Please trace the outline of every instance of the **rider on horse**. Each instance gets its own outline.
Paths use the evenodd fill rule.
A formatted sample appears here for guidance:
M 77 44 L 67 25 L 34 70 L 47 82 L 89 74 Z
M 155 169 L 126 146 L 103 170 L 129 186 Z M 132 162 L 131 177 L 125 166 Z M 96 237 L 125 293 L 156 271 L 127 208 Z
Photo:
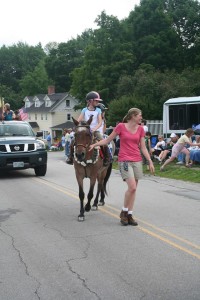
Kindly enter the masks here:
M 90 129 L 94 137 L 94 141 L 98 141 L 103 139 L 102 134 L 103 136 L 102 123 L 102 112 L 101 108 L 98 107 L 100 101 L 102 101 L 102 100 L 97 92 L 94 91 L 90 92 L 86 95 L 87 107 L 83 108 L 79 117 L 77 121 L 80 122 L 84 120 L 84 121 L 88 121 L 92 114 L 93 118 L 92 121 L 90 125 Z M 110 153 L 109 149 L 107 145 L 105 145 L 102 150 L 103 152 L 103 162 L 104 166 L 108 166 L 110 162 Z M 67 161 L 66 160 L 67 164 L 73 164 L 74 148 L 74 141 L 72 140 L 70 148 L 70 153 L 69 157 Z

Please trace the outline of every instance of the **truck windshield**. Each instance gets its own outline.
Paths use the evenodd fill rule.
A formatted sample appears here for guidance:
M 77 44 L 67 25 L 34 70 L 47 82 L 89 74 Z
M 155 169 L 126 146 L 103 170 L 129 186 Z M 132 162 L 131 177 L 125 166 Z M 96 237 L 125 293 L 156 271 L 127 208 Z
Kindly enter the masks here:
M 20 125 L 14 124 L 0 124 L 0 134 L 1 138 L 3 136 L 35 136 L 35 135 L 31 127 L 25 124 L 18 124 Z

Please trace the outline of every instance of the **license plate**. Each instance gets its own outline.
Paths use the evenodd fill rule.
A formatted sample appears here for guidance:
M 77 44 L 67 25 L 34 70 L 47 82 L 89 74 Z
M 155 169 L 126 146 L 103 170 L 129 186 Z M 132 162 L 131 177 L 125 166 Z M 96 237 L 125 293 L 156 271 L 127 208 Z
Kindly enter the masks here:
M 13 168 L 23 168 L 24 166 L 24 162 L 13 162 Z

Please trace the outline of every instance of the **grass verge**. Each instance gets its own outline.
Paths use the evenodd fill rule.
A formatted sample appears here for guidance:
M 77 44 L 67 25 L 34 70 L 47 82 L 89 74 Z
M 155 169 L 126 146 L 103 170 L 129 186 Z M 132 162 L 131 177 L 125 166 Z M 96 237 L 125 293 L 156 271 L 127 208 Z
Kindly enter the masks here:
M 200 164 L 194 165 L 194 166 L 190 168 L 186 168 L 185 165 L 176 165 L 176 163 L 172 162 L 171 164 L 167 165 L 164 171 L 162 172 L 160 172 L 160 165 L 156 162 L 154 162 L 155 172 L 155 176 L 157 176 L 165 178 L 180 180 L 185 181 L 196 183 L 200 183 Z M 143 170 L 144 174 L 151 174 L 149 173 L 151 172 L 147 171 L 146 166 L 143 166 Z M 116 162 L 113 163 L 113 168 L 116 169 L 118 169 L 118 163 Z

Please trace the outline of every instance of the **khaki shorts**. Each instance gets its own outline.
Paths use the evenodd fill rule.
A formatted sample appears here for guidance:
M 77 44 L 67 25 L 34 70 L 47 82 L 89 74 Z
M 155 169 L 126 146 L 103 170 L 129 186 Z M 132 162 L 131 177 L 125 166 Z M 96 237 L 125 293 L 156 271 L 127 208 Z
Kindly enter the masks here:
M 120 170 L 121 176 L 124 181 L 129 178 L 135 178 L 137 180 L 141 179 L 143 176 L 143 174 L 142 161 L 138 162 L 134 162 L 126 161 L 124 162 L 118 162 L 119 170 Z

